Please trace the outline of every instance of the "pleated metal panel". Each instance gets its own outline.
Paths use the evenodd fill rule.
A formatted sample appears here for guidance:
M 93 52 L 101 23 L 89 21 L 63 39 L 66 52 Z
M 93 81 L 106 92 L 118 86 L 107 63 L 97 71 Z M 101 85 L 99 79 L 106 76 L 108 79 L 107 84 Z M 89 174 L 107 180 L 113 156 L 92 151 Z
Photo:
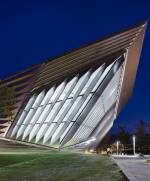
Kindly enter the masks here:
M 83 141 L 87 139 L 95 128 L 102 118 L 110 108 L 116 101 L 117 94 L 117 90 L 119 85 L 119 81 L 121 76 L 122 70 L 122 66 L 121 66 L 112 79 L 106 88 L 89 113 L 76 132 L 70 141 L 66 143 L 66 146 L 73 145 Z M 111 95 L 110 94 L 114 88 L 115 86 L 115 89 Z

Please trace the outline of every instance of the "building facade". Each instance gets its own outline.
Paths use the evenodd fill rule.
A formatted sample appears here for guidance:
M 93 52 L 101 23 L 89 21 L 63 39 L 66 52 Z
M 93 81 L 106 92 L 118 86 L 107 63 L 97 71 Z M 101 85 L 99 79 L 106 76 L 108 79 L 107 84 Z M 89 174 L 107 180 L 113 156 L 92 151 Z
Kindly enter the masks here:
M 0 112 L 1 135 L 10 139 L 58 148 L 74 147 L 75 148 L 96 148 L 97 146 L 113 125 L 114 121 L 122 109 L 129 99 L 131 95 L 136 75 L 137 67 L 139 62 L 146 25 L 146 22 L 126 30 L 108 37 L 102 40 L 95 42 L 59 57 L 53 59 L 53 60 L 45 62 L 6 79 L 2 80 L 0 86 L 0 99 L 2 100 Z M 13 89 L 13 95 L 11 99 L 3 95 L 4 89 Z M 10 107 L 9 112 L 2 108 L 5 107 Z M 9 105 L 8 103 L 10 99 L 14 101 Z M 7 114 L 12 111 L 12 114 Z

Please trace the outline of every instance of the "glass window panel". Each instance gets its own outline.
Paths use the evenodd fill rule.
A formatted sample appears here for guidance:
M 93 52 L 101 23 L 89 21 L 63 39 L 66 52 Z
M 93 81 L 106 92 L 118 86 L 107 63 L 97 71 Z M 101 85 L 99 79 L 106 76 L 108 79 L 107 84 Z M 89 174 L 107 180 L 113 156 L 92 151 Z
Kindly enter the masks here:
M 37 123 L 41 123 L 44 122 L 50 112 L 52 108 L 52 105 L 51 104 L 47 105 L 44 109 L 44 110 L 37 121 Z
M 54 106 L 46 119 L 45 122 L 50 122 L 48 123 L 52 122 L 53 118 L 54 119 L 58 112 L 61 105 L 61 102 L 56 102 Z
M 26 105 L 24 110 L 27 111 L 29 111 L 35 101 L 36 97 L 35 93 L 29 100 L 27 104 L 28 105 Z
M 17 132 L 19 128 L 19 126 L 17 124 L 13 129 L 13 130 L 10 137 L 14 137 Z
M 75 77 L 72 79 L 70 79 L 72 80 L 68 82 L 62 94 L 60 95 L 59 100 L 63 100 L 67 98 L 70 93 L 73 89 L 77 81 L 78 77 L 77 76 Z
M 75 87 L 69 96 L 69 98 L 74 97 L 76 97 L 80 92 L 85 85 L 90 75 L 90 71 L 89 71 L 85 73 L 78 81 Z
M 51 123 L 51 124 L 47 131 L 45 135 L 44 134 L 43 144 L 47 142 L 49 140 L 51 132 L 53 129 L 56 123 Z
M 66 83 L 65 82 L 65 81 L 59 85 L 56 89 L 52 97 L 49 102 L 49 103 L 53 103 L 57 101 L 57 100 L 61 94 L 64 88 Z
M 40 141 L 40 139 L 44 136 L 45 132 L 45 131 L 47 128 L 48 124 L 43 124 L 40 128 L 36 136 L 36 142 L 35 140 L 36 143 Z
M 62 142 L 63 139 L 71 128 L 74 123 L 72 122 L 71 122 L 66 129 L 60 138 L 60 142 Z
M 21 125 L 21 126 L 18 131 L 17 134 L 16 139 L 17 139 L 23 134 L 24 130 L 26 127 L 25 125 Z
M 114 62 L 111 64 L 105 69 L 100 78 L 96 85 L 94 87 L 92 91 L 93 92 L 95 92 L 104 79 L 108 73 L 111 69 L 114 64 Z
M 64 122 L 68 121 L 70 116 L 71 116 L 72 113 L 73 115 L 73 111 L 75 114 L 74 110 L 75 112 L 75 108 L 80 100 L 82 99 L 81 95 L 80 97 L 77 97 L 77 98 L 68 112 L 63 120 L 63 122 Z
M 53 139 L 57 136 L 64 125 L 64 123 L 61 123 L 56 130 L 52 138 Z
M 102 71 L 102 70 L 104 66 L 102 66 L 100 67 L 93 72 L 90 77 L 83 89 L 80 94 L 81 95 L 86 94 L 84 93 L 88 90 L 87 89 L 91 88 L 91 86 L 93 82 L 94 80 L 95 82 L 96 77 L 99 77 L 101 75 Z
M 39 124 L 35 124 L 33 128 L 32 129 L 31 133 L 29 135 L 29 142 L 35 137 L 37 133 L 40 128 L 41 125 Z
M 53 136 L 52 135 L 51 144 L 52 144 L 56 143 L 54 142 L 58 140 L 56 139 L 59 138 L 59 134 L 61 130 L 64 125 L 64 123 L 61 123 L 56 130 Z
M 30 124 L 34 124 L 38 119 L 43 111 L 44 108 L 42 107 L 38 107 L 37 111 L 36 112 L 30 122 Z
M 91 98 L 93 94 L 89 94 L 89 96 L 88 96 L 83 104 L 75 116 L 72 121 L 75 122 L 73 121 L 77 121 L 76 120 L 85 107 Z
M 53 122 L 59 122 L 57 121 L 61 118 L 62 120 L 63 118 L 64 117 L 71 106 L 72 104 L 71 105 L 72 100 L 70 99 L 66 100 L 66 102 L 64 104 L 55 118 Z
M 26 106 L 25 107 L 25 108 L 22 113 L 17 122 L 16 125 L 12 131 L 11 136 L 12 137 L 16 134 L 19 128 L 18 124 L 19 125 L 21 125 L 26 117 L 28 113 L 28 112 L 34 103 L 36 99 L 36 95 L 34 94 L 29 100 Z
M 17 124 L 15 125 L 21 125 L 23 121 L 26 117 L 28 113 L 29 112 L 23 111 L 19 119 L 18 120 Z
M 30 109 L 29 113 L 28 114 L 23 122 L 23 124 L 27 124 L 31 119 L 33 116 L 35 112 L 35 110 L 34 109 Z
M 41 105 L 46 105 L 51 98 L 54 92 L 55 88 L 53 87 L 50 89 L 49 90 L 46 94 L 42 102 L 41 101 Z
M 32 125 L 31 124 L 27 126 L 23 134 L 23 136 L 22 140 L 26 140 L 25 139 L 29 134 L 32 128 Z
M 32 107 L 33 108 L 37 108 L 40 104 L 44 97 L 45 93 L 45 91 L 42 91 L 37 97 Z

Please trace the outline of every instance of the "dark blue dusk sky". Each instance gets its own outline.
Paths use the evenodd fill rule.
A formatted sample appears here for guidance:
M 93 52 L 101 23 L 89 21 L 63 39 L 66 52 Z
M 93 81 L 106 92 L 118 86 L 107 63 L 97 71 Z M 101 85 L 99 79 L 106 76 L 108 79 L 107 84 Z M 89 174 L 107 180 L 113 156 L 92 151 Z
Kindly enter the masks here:
M 6 77 L 31 66 L 40 63 L 53 57 L 60 55 L 65 52 L 72 49 L 77 48 L 90 42 L 101 38 L 114 32 L 122 30 L 141 21 L 150 19 L 150 0 L 126 0 L 122 1 L 108 0 L 110 1 L 94 0 L 89 1 L 87 0 L 64 1 L 62 0 L 58 1 L 44 0 L 0 0 L 0 79 Z M 113 129 L 114 132 L 119 124 L 123 124 L 127 126 L 129 130 L 134 130 L 138 120 L 142 119 L 150 123 L 150 42 L 150 29 L 148 26 L 146 33 L 144 44 L 135 85 L 132 97 L 127 105 L 115 122 Z

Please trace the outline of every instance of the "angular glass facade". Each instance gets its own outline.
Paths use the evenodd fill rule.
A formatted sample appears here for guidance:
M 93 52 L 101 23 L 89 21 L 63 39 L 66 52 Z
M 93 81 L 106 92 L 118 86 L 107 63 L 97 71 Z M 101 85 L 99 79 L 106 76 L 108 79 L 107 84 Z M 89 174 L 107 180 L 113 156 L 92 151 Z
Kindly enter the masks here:
M 39 65 L 29 91 L 26 92 L 26 99 L 22 101 L 20 108 L 8 130 L 5 137 L 25 142 L 44 145 L 57 148 L 74 147 L 82 147 L 87 148 L 96 147 L 113 125 L 114 120 L 124 105 L 130 97 L 134 82 L 145 29 L 145 25 L 142 24 L 126 31 L 82 48 L 46 63 Z M 130 82 L 128 79 L 130 76 Z
M 31 96 L 26 106 L 12 131 L 11 138 L 44 144 L 57 147 L 61 147 L 65 145 L 71 145 L 79 143 L 88 139 L 90 139 L 90 135 L 104 115 L 108 112 L 110 108 L 116 104 L 120 81 L 123 70 L 124 60 L 123 62 L 124 57 L 120 56 L 109 65 L 104 64 L 99 67 L 95 70 L 90 69 L 82 75 L 78 74 L 69 80 L 64 80 L 61 84 L 56 87 L 51 87 L 48 91 L 42 90 L 39 94 Z M 113 112 L 112 119 L 114 118 L 115 112 Z

